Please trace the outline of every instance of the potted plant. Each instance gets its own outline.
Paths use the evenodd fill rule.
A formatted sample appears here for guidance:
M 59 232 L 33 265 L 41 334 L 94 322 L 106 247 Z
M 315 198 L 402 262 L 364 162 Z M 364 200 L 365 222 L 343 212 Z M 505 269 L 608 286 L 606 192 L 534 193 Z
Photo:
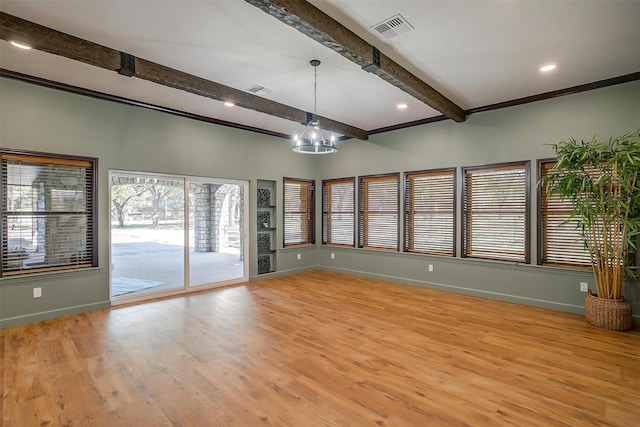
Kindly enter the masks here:
M 636 279 L 630 260 L 636 249 L 637 238 L 640 233 L 640 130 L 617 137 L 612 137 L 606 142 L 598 142 L 595 137 L 590 141 L 565 140 L 553 145 L 556 155 L 556 164 L 540 183 L 546 187 L 548 197 L 554 195 L 571 202 L 573 209 L 569 218 L 581 229 L 586 249 L 590 254 L 593 267 L 596 295 L 589 292 L 585 301 L 585 318 L 592 325 L 613 330 L 626 330 L 632 327 L 631 307 L 622 297 L 622 289 L 625 278 Z

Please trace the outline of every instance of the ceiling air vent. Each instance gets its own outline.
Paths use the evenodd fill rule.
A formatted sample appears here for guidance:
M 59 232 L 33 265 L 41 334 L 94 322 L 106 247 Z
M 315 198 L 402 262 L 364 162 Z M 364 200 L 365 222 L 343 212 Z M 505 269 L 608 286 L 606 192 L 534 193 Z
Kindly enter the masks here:
M 268 94 L 274 91 L 274 90 L 264 86 L 257 84 L 255 84 L 247 89 L 248 92 L 250 92 L 254 94 L 263 96 Z
M 393 38 L 407 31 L 414 29 L 414 27 L 410 24 L 399 14 L 396 15 L 381 22 L 371 27 L 370 28 L 384 37 L 384 38 L 389 39 Z

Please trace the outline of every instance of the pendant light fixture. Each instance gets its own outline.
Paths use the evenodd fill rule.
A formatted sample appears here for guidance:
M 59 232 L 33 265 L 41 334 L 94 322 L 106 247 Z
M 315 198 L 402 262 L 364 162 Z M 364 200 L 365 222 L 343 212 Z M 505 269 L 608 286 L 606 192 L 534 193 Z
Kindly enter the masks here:
M 320 124 L 316 117 L 317 103 L 317 68 L 322 61 L 314 59 L 309 62 L 314 68 L 314 107 L 313 114 L 307 113 L 307 121 L 305 129 L 300 136 L 294 135 L 294 144 L 293 151 L 298 153 L 313 154 L 327 154 L 336 152 L 335 138 L 332 133 L 330 139 L 326 139 L 320 127 Z

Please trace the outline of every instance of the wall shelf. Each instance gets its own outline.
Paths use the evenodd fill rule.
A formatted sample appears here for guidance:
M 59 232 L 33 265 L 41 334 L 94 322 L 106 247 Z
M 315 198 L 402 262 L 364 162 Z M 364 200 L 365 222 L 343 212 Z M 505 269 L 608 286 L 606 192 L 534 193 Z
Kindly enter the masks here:
M 256 220 L 257 228 L 257 258 L 258 274 L 270 273 L 276 271 L 276 234 L 277 230 L 276 213 L 276 182 L 272 180 L 259 180 L 257 182 L 256 200 L 257 208 Z
M 274 250 L 260 250 L 258 251 L 258 255 L 264 255 L 275 254 L 276 252 L 275 248 Z

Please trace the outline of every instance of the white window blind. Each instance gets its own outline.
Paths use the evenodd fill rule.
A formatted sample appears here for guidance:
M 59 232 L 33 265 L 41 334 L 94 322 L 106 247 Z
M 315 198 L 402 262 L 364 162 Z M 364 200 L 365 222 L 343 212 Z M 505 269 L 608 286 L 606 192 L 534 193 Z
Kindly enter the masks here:
M 440 170 L 405 173 L 405 251 L 451 256 L 455 256 L 455 169 Z
M 529 162 L 514 163 L 468 168 L 463 168 L 464 187 L 463 256 L 522 262 L 529 262 L 528 239 L 529 193 Z
M 399 178 L 398 174 L 370 176 L 360 177 L 359 184 L 359 247 L 373 249 L 398 250 L 399 246 Z
M 322 244 L 353 246 L 355 245 L 355 178 L 343 178 L 345 179 L 327 180 L 323 181 L 323 191 Z
M 575 222 L 569 222 L 572 205 L 570 200 L 563 200 L 557 195 L 548 198 L 545 186 L 541 185 L 539 189 L 540 193 L 539 214 L 539 239 L 538 246 L 539 264 L 544 265 L 573 266 L 591 266 L 591 261 L 589 253 L 585 248 L 581 229 L 577 227 Z M 544 178 L 555 165 L 555 161 L 540 161 L 540 177 Z
M 97 266 L 95 235 L 94 201 L 95 160 L 12 153 L 2 153 L 2 276 L 65 269 Z
M 284 178 L 284 247 L 291 246 L 315 243 L 314 238 L 314 181 L 288 178 Z

